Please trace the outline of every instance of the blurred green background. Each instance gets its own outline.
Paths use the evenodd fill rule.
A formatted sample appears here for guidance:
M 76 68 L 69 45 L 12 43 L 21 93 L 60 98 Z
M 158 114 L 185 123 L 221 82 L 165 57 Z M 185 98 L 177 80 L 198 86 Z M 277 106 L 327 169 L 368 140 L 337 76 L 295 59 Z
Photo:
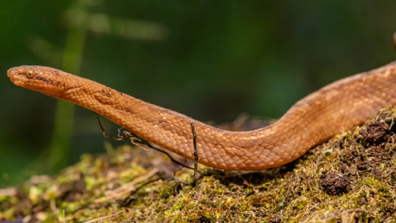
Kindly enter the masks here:
M 234 120 L 242 111 L 254 116 L 278 118 L 295 102 L 309 93 L 337 79 L 384 65 L 396 58 L 392 45 L 391 36 L 396 30 L 396 1 L 382 0 L 373 1 L 369 0 L 277 1 L 235 1 L 231 0 L 175 1 L 152 0 L 148 1 L 123 1 L 81 0 L 76 1 L 20 0 L 0 2 L 0 69 L 3 73 L 0 78 L 0 187 L 17 184 L 35 174 L 53 174 L 64 166 L 76 162 L 82 153 L 100 153 L 105 151 L 103 144 L 105 141 L 98 126 L 95 113 L 57 100 L 13 85 L 6 76 L 7 68 L 25 64 L 35 64 L 55 67 L 84 76 L 141 99 L 185 114 L 202 121 L 224 122 Z M 118 127 L 107 121 L 103 125 L 114 132 Z M 110 141 L 116 147 L 117 142 Z

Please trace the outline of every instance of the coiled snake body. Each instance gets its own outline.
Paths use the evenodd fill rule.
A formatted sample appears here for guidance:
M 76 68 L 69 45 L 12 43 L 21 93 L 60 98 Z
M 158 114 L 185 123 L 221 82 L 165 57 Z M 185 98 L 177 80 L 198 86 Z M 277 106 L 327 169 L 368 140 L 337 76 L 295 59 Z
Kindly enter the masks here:
M 194 159 L 193 150 L 193 141 L 190 123 L 194 123 L 198 137 L 197 148 L 200 163 L 216 168 L 238 170 L 258 170 L 271 168 L 283 165 L 296 159 L 312 147 L 327 140 L 331 137 L 362 123 L 381 108 L 390 105 L 396 105 L 396 61 L 377 69 L 339 80 L 320 89 L 297 102 L 275 123 L 267 127 L 252 131 L 240 132 L 234 132 L 218 129 L 178 113 L 140 100 L 90 80 L 76 76 L 54 68 L 39 66 L 20 66 L 9 69 L 7 74 L 11 81 L 16 85 L 40 92 L 50 96 L 72 102 L 98 113 L 129 130 L 133 133 L 143 138 L 189 159 Z

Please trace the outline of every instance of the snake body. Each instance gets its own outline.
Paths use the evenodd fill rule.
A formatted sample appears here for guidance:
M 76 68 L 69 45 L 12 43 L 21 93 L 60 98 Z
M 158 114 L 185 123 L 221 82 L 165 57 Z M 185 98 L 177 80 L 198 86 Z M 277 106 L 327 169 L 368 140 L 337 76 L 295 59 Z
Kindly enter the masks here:
M 194 159 L 193 142 L 190 123 L 194 123 L 197 135 L 197 149 L 199 156 L 199 163 L 216 168 L 238 170 L 258 170 L 271 168 L 283 165 L 296 159 L 314 146 L 327 140 L 331 137 L 362 123 L 369 117 L 375 114 L 380 108 L 390 105 L 396 105 L 396 61 L 379 68 L 342 79 L 326 86 L 307 96 L 296 103 L 275 123 L 267 127 L 251 131 L 239 132 L 234 132 L 218 129 L 178 113 L 143 101 L 105 86 L 94 81 L 79 77 L 54 68 L 39 66 L 20 66 L 9 69 L 7 74 L 11 81 L 16 85 L 40 92 L 50 96 L 68 101 L 77 104 L 100 114 L 135 134 L 143 138 L 189 159 Z

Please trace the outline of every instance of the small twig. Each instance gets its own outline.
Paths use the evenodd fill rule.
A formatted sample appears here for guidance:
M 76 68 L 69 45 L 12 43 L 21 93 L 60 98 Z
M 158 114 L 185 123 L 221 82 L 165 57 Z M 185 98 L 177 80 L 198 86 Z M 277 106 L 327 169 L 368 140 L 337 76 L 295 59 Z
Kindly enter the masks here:
M 118 198 L 128 193 L 128 192 L 136 190 L 136 189 L 135 185 L 142 182 L 146 181 L 156 174 L 157 174 L 159 170 L 156 168 L 152 170 L 145 175 L 138 177 L 132 181 L 117 188 L 113 190 L 107 191 L 104 192 L 105 196 L 101 198 L 96 199 L 95 202 L 99 203 L 105 201 L 105 200 L 114 199 Z
M 125 139 L 124 137 L 118 137 L 120 138 L 113 137 L 110 133 L 106 133 L 106 131 L 103 127 L 99 118 L 98 116 L 97 119 L 99 123 L 99 125 L 102 131 L 103 136 L 107 138 L 113 139 L 119 141 L 121 141 Z
M 154 179 L 147 181 L 138 187 L 133 191 L 131 191 L 129 195 L 123 200 L 117 200 L 121 207 L 125 207 L 130 205 L 132 202 L 133 201 L 137 200 L 137 197 L 133 195 L 142 188 L 150 184 L 159 180 L 165 180 L 165 177 L 164 179 L 160 178 L 155 178 L 157 179 Z
M 193 137 L 194 156 L 194 181 L 198 180 L 197 179 L 197 175 L 198 163 L 199 157 L 197 149 L 197 137 L 194 125 L 193 123 L 189 123 L 191 124 L 191 128 Z
M 106 131 L 103 127 L 99 118 L 98 116 L 97 118 L 104 137 L 119 141 L 121 141 L 127 139 L 131 140 L 131 143 L 142 149 L 147 149 L 145 148 L 140 146 L 140 144 L 148 146 L 150 148 L 165 154 L 171 159 L 171 161 L 185 168 L 190 169 L 194 169 L 174 159 L 170 154 L 165 151 L 160 149 L 153 146 L 147 141 L 143 139 L 124 129 L 125 130 L 121 132 L 122 127 L 118 129 L 118 139 L 117 137 L 113 137 L 110 133 L 106 133 Z
M 18 192 L 16 188 L 17 187 L 9 187 L 11 188 L 6 188 L 0 189 L 0 196 L 6 196 L 4 197 L 8 196 L 13 197 L 11 196 L 16 196 Z
M 122 211 L 119 211 L 115 213 L 105 216 L 94 219 L 87 221 L 83 222 L 86 223 L 97 222 L 105 219 L 113 217 L 122 213 L 126 211 L 124 210 L 120 210 Z
M 150 148 L 165 154 L 171 159 L 171 161 L 181 166 L 189 169 L 193 169 L 193 168 L 186 165 L 174 159 L 170 154 L 165 151 L 160 149 L 153 146 L 148 142 L 147 141 L 140 138 L 136 138 L 131 140 L 131 142 L 135 145 L 139 147 L 137 144 L 138 143 L 148 146 Z

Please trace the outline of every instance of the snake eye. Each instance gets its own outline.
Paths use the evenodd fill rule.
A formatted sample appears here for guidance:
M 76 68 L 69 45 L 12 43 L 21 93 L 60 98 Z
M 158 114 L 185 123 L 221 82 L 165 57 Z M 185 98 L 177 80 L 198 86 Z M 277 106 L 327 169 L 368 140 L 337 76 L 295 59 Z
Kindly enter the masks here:
M 35 72 L 33 70 L 29 70 L 26 74 L 27 78 L 31 79 L 35 77 Z

